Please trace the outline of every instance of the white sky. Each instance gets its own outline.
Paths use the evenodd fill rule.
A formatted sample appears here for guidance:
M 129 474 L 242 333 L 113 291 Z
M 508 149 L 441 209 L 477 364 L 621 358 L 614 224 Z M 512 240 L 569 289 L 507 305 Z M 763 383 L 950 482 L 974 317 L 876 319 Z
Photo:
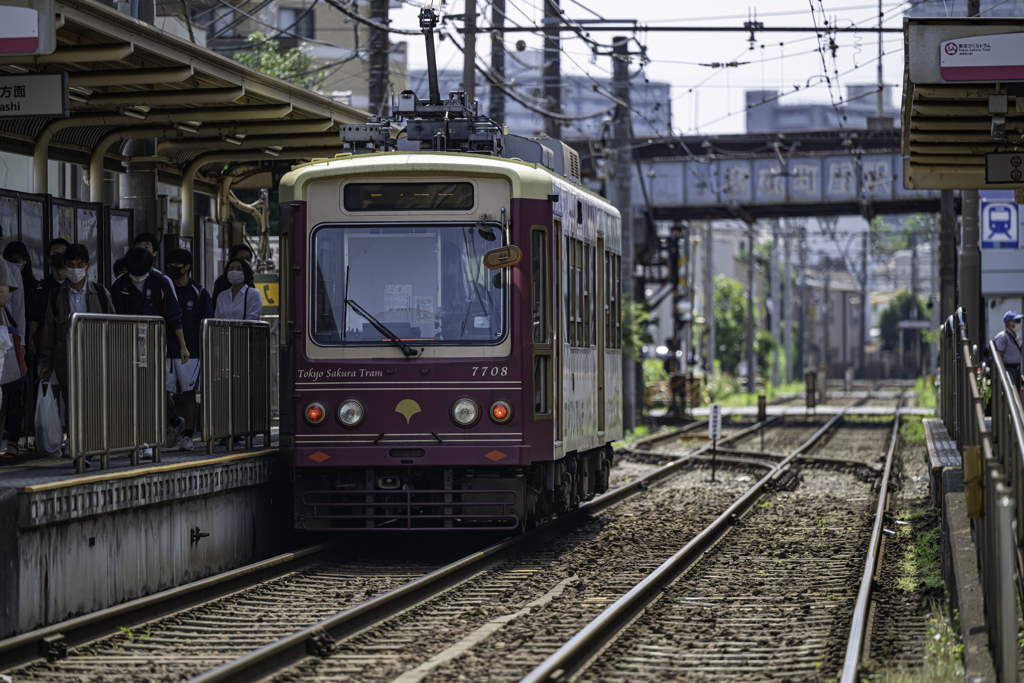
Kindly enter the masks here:
M 754 50 L 749 50 L 748 33 L 658 33 L 636 34 L 651 60 L 644 70 L 651 81 L 666 81 L 672 85 L 673 124 L 677 133 L 690 134 L 698 132 L 724 134 L 745 132 L 745 89 L 791 90 L 800 85 L 800 91 L 782 98 L 782 104 L 831 103 L 829 91 L 821 76 L 824 71 L 815 33 L 759 33 Z M 591 12 L 571 0 L 560 0 L 567 16 L 574 19 L 595 18 L 594 12 L 606 19 L 634 19 L 648 25 L 742 26 L 751 10 L 751 1 L 719 0 L 714 2 L 658 0 L 580 0 Z M 757 19 L 769 27 L 822 25 L 825 18 L 840 25 L 877 26 L 878 4 L 859 0 L 773 0 L 759 3 Z M 836 68 L 844 96 L 846 85 L 876 83 L 877 33 L 838 34 L 838 49 L 834 65 L 830 53 L 825 60 L 829 74 Z M 588 45 L 571 34 L 563 33 L 562 73 L 588 73 L 593 76 L 611 76 L 611 58 L 598 56 L 592 63 Z M 900 102 L 903 67 L 903 42 L 901 33 L 883 34 L 885 84 L 896 84 L 895 101 Z M 543 0 L 506 0 L 509 20 L 521 25 L 539 25 L 543 17 Z M 424 40 L 415 36 L 395 36 L 393 40 L 407 40 L 409 47 L 409 68 L 426 68 Z M 391 9 L 392 27 L 416 29 L 419 8 L 408 3 L 401 9 Z M 462 56 L 449 40 L 438 43 L 438 66 L 461 69 Z M 886 27 L 901 28 L 903 12 L 910 3 L 882 0 Z M 532 33 L 506 33 L 506 43 L 513 51 L 516 39 L 524 39 L 530 48 L 542 49 L 543 37 Z M 486 0 L 478 0 L 479 27 L 489 26 L 490 6 Z M 752 63 L 729 69 L 711 69 L 698 63 L 735 61 Z M 486 35 L 478 37 L 478 55 L 489 62 L 490 38 Z M 464 0 L 450 0 L 443 9 L 456 15 L 464 11 Z M 593 39 L 610 46 L 612 33 L 591 33 Z

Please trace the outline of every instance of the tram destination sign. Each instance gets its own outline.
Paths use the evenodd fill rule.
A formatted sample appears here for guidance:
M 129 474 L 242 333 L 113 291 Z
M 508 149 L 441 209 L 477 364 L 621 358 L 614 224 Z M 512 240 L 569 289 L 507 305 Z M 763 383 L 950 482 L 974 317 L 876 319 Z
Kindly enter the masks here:
M 993 184 L 1014 184 L 1024 186 L 1024 152 L 1013 152 L 1009 153 L 986 153 L 986 183 Z
M 47 116 L 52 117 L 69 117 L 68 73 L 59 74 L 29 74 L 0 77 L 0 118 L 15 118 Z

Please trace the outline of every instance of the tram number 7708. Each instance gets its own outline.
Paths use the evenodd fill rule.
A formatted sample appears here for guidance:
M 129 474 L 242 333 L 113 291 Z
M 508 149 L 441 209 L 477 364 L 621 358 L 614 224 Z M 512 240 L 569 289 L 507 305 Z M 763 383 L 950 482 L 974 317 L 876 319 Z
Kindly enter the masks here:
M 474 377 L 478 376 L 478 370 L 480 378 L 489 376 L 493 377 L 500 376 L 507 376 L 508 371 L 508 367 L 486 366 L 476 366 L 472 368 Z

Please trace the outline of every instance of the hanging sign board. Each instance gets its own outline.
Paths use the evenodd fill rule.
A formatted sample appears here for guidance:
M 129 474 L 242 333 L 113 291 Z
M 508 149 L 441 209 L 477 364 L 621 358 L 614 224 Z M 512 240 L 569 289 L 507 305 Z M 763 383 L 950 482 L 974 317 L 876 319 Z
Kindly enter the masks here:
M 721 438 L 722 414 L 720 404 L 713 404 L 710 406 L 708 423 L 709 435 L 709 439 L 714 440 Z
M 67 72 L 59 74 L 26 74 L 14 76 L 0 76 L 0 118 L 44 117 L 69 117 L 69 105 Z
M 0 54 L 25 55 L 40 55 L 53 53 L 56 47 L 56 28 L 54 0 L 3 0 L 0 10 Z
M 949 81 L 959 81 L 1024 80 L 1024 33 L 1006 33 L 1008 34 L 985 35 L 943 41 L 940 45 L 940 71 L 943 79 Z
M 261 315 L 278 315 L 280 310 L 279 297 L 279 287 L 280 277 L 278 273 L 260 273 L 254 275 L 254 285 L 260 292 L 262 299 L 262 308 Z
M 1015 184 L 1024 185 L 1024 152 L 1012 152 L 1008 153 L 986 153 L 986 183 L 993 184 Z

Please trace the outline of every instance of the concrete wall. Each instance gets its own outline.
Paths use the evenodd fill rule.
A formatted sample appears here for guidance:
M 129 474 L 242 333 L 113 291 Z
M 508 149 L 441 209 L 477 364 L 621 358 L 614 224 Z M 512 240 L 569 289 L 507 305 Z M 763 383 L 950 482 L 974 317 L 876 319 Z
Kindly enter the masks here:
M 281 550 L 280 539 L 289 538 L 291 508 L 288 484 L 279 477 L 273 455 L 204 467 L 37 493 L 0 491 L 0 517 L 18 521 L 0 531 L 0 591 L 0 637 L 5 637 L 187 583 L 261 559 Z M 195 542 L 190 537 L 194 527 L 210 535 Z

